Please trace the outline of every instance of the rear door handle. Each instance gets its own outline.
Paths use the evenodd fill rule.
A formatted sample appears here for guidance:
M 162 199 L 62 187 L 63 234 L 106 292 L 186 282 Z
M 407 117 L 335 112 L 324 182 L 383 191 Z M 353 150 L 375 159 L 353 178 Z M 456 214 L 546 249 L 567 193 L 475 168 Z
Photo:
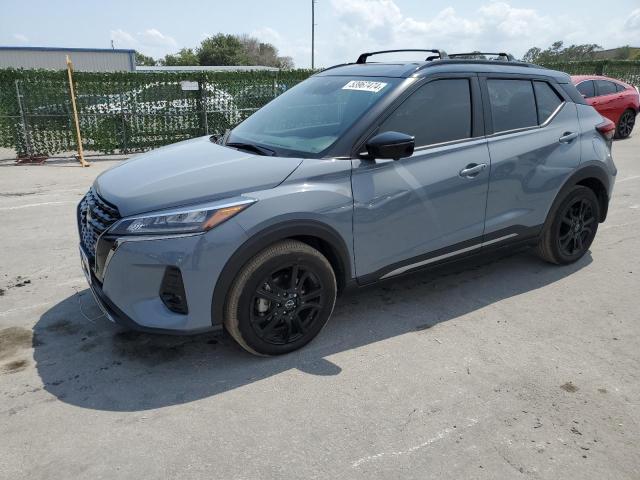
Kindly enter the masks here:
M 462 177 L 471 178 L 476 176 L 488 166 L 484 163 L 478 164 L 473 163 L 468 165 L 458 173 Z
M 569 143 L 578 137 L 578 133 L 574 132 L 565 132 L 559 139 L 560 144 L 561 143 Z

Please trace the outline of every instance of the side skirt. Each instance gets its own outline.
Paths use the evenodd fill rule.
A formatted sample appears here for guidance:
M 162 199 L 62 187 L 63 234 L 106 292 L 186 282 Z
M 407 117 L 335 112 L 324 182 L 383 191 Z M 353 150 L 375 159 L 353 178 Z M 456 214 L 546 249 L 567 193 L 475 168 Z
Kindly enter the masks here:
M 542 230 L 542 225 L 534 227 L 514 226 L 447 247 L 385 267 L 375 272 L 357 278 L 357 284 L 361 286 L 367 285 L 417 271 L 435 267 L 452 262 L 457 262 L 469 257 L 474 257 L 490 251 L 506 248 L 518 248 L 536 243 Z

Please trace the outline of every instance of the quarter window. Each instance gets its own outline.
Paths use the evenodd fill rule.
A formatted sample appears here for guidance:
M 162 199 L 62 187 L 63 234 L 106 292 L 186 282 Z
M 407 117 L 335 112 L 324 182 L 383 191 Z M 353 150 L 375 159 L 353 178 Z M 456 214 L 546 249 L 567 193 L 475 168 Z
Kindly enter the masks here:
M 534 81 L 534 86 L 538 117 L 538 123 L 541 124 L 545 122 L 555 111 L 562 102 L 563 101 L 556 92 L 547 82 L 539 81 Z
M 588 80 L 580 83 L 576 87 L 578 91 L 582 94 L 584 98 L 590 98 L 595 96 L 595 92 L 594 83 L 592 80 Z
M 532 82 L 528 80 L 496 79 L 491 79 L 487 81 L 493 124 L 493 128 L 494 132 L 498 132 L 534 126 L 538 125 L 538 118 Z
M 381 125 L 379 132 L 394 131 L 400 132 L 415 136 L 415 143 L 417 147 L 463 139 L 471 137 L 471 101 L 470 88 L 468 79 L 443 79 L 430 82 L 421 87 L 402 103 Z
M 616 87 L 614 83 L 609 81 L 601 80 L 597 80 L 596 82 L 598 90 L 598 96 L 610 95 L 611 94 L 616 93 Z
M 616 89 L 617 92 L 622 92 L 626 90 L 626 89 L 623 85 L 615 83 Z

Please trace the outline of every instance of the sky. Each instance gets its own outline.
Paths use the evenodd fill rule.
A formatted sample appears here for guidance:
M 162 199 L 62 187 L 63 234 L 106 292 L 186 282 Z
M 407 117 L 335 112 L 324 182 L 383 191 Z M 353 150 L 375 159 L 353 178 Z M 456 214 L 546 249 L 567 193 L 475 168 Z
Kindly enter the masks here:
M 557 40 L 571 43 L 597 43 L 607 49 L 623 45 L 640 46 L 640 0 L 616 0 L 608 11 L 605 2 L 589 0 L 488 0 L 484 1 L 356 0 L 318 0 L 316 4 L 316 68 L 355 60 L 360 52 L 395 48 L 439 48 L 449 52 L 472 51 L 507 51 L 519 57 L 532 45 L 544 48 Z M 275 45 L 282 55 L 292 56 L 296 67 L 308 68 L 311 60 L 311 0 L 183 0 L 175 1 L 155 0 L 82 0 L 0 0 L 0 45 L 63 47 L 109 48 L 112 40 L 116 48 L 131 48 L 157 58 L 185 47 L 196 47 L 205 37 L 217 33 L 248 33 Z

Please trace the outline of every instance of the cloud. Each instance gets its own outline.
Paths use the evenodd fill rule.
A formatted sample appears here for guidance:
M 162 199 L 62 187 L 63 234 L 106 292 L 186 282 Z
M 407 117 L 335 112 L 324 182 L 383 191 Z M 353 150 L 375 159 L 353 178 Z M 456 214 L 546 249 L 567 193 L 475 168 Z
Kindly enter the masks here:
M 162 46 L 175 48 L 177 45 L 177 43 L 173 37 L 165 35 L 153 27 L 152 29 L 148 29 L 141 33 L 137 34 L 143 44 L 149 46 Z
M 514 7 L 503 1 L 492 1 L 480 6 L 477 10 L 460 13 L 453 7 L 448 7 L 436 12 L 429 12 L 428 18 L 422 19 L 405 15 L 393 0 L 332 0 L 332 6 L 339 25 L 334 49 L 330 54 L 336 62 L 353 60 L 359 52 L 374 49 L 413 48 L 419 46 L 426 48 L 440 48 L 451 51 L 471 51 L 475 50 L 500 51 L 508 50 L 517 55 L 521 55 L 532 45 L 545 46 L 562 37 L 565 32 L 577 26 L 574 20 L 555 15 L 551 16 L 542 14 L 534 9 Z
M 624 27 L 626 30 L 635 31 L 640 31 L 640 8 L 633 10 L 625 22 Z
M 250 35 L 258 39 L 259 41 L 272 44 L 279 48 L 283 40 L 282 36 L 279 32 L 272 28 L 265 26 L 252 31 Z
M 139 46 L 137 40 L 129 33 L 121 29 L 120 29 L 110 31 L 110 38 L 113 42 L 117 48 L 135 48 Z
M 13 39 L 21 43 L 29 43 L 29 38 L 25 35 L 21 33 L 17 33 L 13 34 Z
M 134 49 L 155 57 L 161 57 L 168 53 L 172 53 L 177 50 L 178 45 L 176 41 L 173 37 L 166 35 L 154 28 L 150 28 L 143 31 L 133 34 L 121 29 L 111 30 L 110 37 L 114 43 L 116 48 L 127 48 Z

